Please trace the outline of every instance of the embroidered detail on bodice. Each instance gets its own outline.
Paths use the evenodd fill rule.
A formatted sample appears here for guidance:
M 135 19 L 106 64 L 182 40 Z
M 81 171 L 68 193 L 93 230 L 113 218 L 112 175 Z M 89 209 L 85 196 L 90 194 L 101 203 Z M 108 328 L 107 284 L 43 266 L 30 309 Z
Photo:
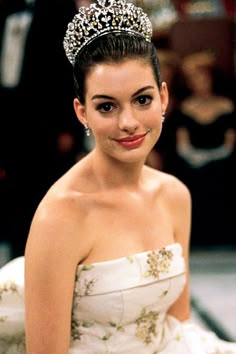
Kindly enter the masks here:
M 90 348 L 97 348 L 98 352 L 110 352 L 115 345 L 122 349 L 122 342 L 126 349 L 133 353 L 136 348 L 159 347 L 165 339 L 165 331 L 164 324 L 167 311 L 182 291 L 185 283 L 185 268 L 181 245 L 176 243 L 158 250 L 147 251 L 130 256 L 120 258 L 109 261 L 95 263 L 87 265 L 79 265 L 76 274 L 72 315 L 72 324 L 71 339 L 78 348 Z
M 207 331 L 196 324 L 191 320 L 183 323 L 168 314 L 168 309 L 181 293 L 185 283 L 185 268 L 181 245 L 176 243 L 159 250 L 148 251 L 110 261 L 78 266 L 76 271 L 73 306 L 72 310 L 71 341 L 68 354 L 226 354 L 236 354 L 236 343 L 230 343 L 220 340 L 212 331 Z M 18 257 L 0 269 L 0 354 L 26 354 L 24 325 L 24 257 Z

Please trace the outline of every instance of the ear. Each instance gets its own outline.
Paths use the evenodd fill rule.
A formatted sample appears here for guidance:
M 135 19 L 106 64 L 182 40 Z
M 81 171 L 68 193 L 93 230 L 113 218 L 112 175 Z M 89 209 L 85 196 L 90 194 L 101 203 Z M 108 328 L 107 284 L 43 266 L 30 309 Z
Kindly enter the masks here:
M 83 125 L 87 124 L 87 122 L 85 110 L 85 106 L 82 104 L 81 103 L 78 98 L 76 98 L 73 100 L 73 104 L 74 110 L 78 119 Z
M 162 81 L 160 94 L 161 98 L 162 108 L 162 112 L 166 112 L 169 100 L 169 95 L 167 85 L 164 81 L 163 83 Z

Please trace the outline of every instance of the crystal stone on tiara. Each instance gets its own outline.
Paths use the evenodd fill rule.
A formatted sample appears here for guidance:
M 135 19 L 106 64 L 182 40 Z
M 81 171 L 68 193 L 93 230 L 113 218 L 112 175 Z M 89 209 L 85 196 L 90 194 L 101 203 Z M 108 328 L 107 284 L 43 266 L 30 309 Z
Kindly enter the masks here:
M 97 2 L 92 4 L 88 7 L 80 7 L 77 13 L 68 25 L 63 44 L 66 55 L 71 64 L 74 65 L 76 57 L 83 47 L 91 42 L 96 38 L 111 32 L 125 32 L 141 36 L 150 43 L 152 35 L 152 24 L 148 17 L 140 7 L 135 6 L 135 5 L 124 0 L 97 0 Z

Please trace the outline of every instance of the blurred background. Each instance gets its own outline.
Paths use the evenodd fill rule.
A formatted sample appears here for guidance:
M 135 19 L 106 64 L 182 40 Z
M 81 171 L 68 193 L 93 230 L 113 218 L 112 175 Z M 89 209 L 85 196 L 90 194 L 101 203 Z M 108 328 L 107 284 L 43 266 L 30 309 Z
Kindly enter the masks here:
M 236 122 L 235 115 L 236 34 L 235 29 L 235 0 L 132 0 L 137 5 L 143 7 L 150 17 L 153 24 L 153 39 L 160 59 L 162 79 L 168 83 L 170 99 L 161 137 L 146 161 L 149 165 L 177 176 L 188 186 L 192 195 L 193 209 L 191 244 L 192 299 L 194 315 L 207 326 L 214 329 L 222 338 L 236 339 L 235 308 L 232 312 L 233 297 L 236 304 L 236 266 L 235 163 Z M 89 6 L 90 0 L 59 0 L 55 2 L 44 0 L 0 0 L 0 266 L 15 257 L 23 255 L 30 224 L 37 205 L 52 183 L 77 161 L 87 154 L 93 146 L 93 141 L 87 138 L 74 113 L 72 103 L 74 95 L 71 66 L 65 56 L 62 44 L 67 24 L 72 18 L 79 6 Z

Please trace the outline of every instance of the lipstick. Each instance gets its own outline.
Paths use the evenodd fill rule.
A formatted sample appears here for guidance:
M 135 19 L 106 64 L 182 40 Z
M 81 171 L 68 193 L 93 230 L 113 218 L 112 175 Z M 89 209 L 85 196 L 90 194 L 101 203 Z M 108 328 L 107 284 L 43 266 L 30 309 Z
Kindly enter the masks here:
M 140 134 L 138 135 L 134 135 L 125 137 L 120 139 L 116 139 L 117 142 L 122 146 L 126 148 L 131 149 L 139 147 L 141 145 L 145 138 L 146 134 Z

